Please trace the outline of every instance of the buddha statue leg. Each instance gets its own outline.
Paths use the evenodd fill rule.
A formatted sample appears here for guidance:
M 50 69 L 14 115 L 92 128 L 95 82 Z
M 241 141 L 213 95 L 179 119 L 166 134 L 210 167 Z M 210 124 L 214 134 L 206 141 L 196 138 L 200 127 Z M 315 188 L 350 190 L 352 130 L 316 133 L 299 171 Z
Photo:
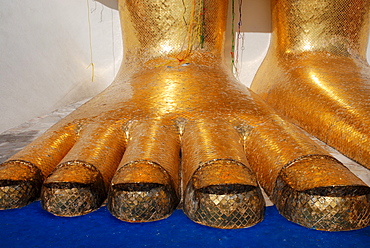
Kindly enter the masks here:
M 238 82 L 224 63 L 223 54 L 223 44 L 228 0 L 205 1 L 191 0 L 119 0 L 119 6 L 124 42 L 124 58 L 119 73 L 114 81 L 107 89 L 73 112 L 20 152 L 1 165 L 0 190 L 0 203 L 2 208 L 21 207 L 36 198 L 42 181 L 41 199 L 43 208 L 56 215 L 73 216 L 94 211 L 108 196 L 108 208 L 114 216 L 124 221 L 141 222 L 157 220 L 167 217 L 179 205 L 194 222 L 218 228 L 239 228 L 251 226 L 262 220 L 264 211 L 264 203 L 259 184 L 263 187 L 288 219 L 311 228 L 327 230 L 344 230 L 360 228 L 369 225 L 370 189 L 341 164 L 303 134 L 297 128 L 280 117 L 255 94 Z M 32 195 L 18 189 L 34 181 Z M 325 200 L 333 206 L 329 214 L 325 206 Z M 21 201 L 11 200 L 12 196 L 12 191 Z M 299 205 L 303 200 L 306 205 Z
M 251 89 L 257 93 L 281 114 L 287 116 L 291 121 L 365 167 L 370 169 L 370 78 L 370 68 L 366 60 L 366 52 L 369 34 L 370 22 L 370 2 L 358 0 L 329 0 L 323 1 L 315 0 L 305 1 L 281 0 L 277 1 L 272 0 L 272 8 L 273 30 L 269 51 L 252 84 Z

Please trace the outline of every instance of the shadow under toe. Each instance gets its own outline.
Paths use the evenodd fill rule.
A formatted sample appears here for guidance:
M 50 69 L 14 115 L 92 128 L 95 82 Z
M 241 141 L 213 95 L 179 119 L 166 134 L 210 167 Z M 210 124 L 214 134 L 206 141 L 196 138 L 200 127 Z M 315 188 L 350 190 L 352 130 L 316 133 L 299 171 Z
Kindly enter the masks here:
M 106 198 L 107 194 L 106 186 L 100 173 L 96 168 L 89 164 L 79 161 L 72 161 L 61 164 L 46 180 L 42 187 L 41 200 L 42 207 L 47 211 L 55 215 L 68 217 L 77 216 L 89 213 L 99 208 L 103 203 Z
M 24 206 L 36 200 L 40 196 L 40 192 L 43 179 L 42 173 L 37 167 L 30 163 L 25 161 L 8 161 L 0 165 L 0 209 L 6 209 L 19 208 Z
M 172 214 L 179 202 L 178 197 L 169 176 L 160 166 L 148 161 L 143 162 L 135 162 L 121 168 L 116 174 L 114 178 L 109 192 L 108 203 L 108 208 L 112 215 L 121 220 L 129 222 L 146 222 L 159 220 L 167 217 Z

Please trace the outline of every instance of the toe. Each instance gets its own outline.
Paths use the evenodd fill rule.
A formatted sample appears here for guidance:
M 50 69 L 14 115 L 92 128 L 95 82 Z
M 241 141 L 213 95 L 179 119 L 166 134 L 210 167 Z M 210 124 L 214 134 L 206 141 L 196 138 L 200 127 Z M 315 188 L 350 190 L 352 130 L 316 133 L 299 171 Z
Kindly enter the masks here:
M 121 168 L 116 174 L 112 182 L 109 197 L 108 207 L 110 212 L 117 218 L 124 221 L 133 222 L 145 222 L 158 220 L 168 217 L 174 210 L 178 203 L 178 198 L 171 179 L 167 172 L 160 166 L 149 161 L 137 161 L 129 164 Z
M 54 169 L 73 145 L 75 141 L 75 133 L 72 125 L 68 127 L 53 127 L 19 152 L 14 155 L 5 162 L 0 165 L 0 209 L 18 208 L 26 205 L 37 199 L 40 195 L 42 182 L 47 175 Z
M 264 200 L 257 183 L 256 178 L 249 167 L 243 148 L 241 137 L 237 131 L 232 127 L 223 123 L 206 123 L 200 122 L 190 124 L 186 127 L 182 139 L 183 163 L 183 181 L 185 190 L 184 195 L 184 211 L 190 219 L 198 223 L 209 226 L 220 228 L 240 228 L 252 226 L 261 221 L 262 221 L 264 212 Z
M 35 166 L 29 162 L 21 161 L 11 161 L 4 162 L 0 167 L 0 209 L 6 209 L 17 208 L 22 207 L 30 203 L 35 200 L 39 197 L 43 178 L 41 171 Z
M 180 152 L 179 137 L 176 129 L 173 123 L 164 123 L 161 121 L 154 121 L 152 122 L 137 124 L 131 127 L 127 148 L 120 164 L 111 184 L 108 200 L 108 207 L 111 213 L 120 220 L 131 222 L 143 222 L 159 220 L 168 217 L 174 210 L 178 204 L 179 200 L 178 193 L 178 171 L 180 160 Z
M 337 161 L 331 157 L 325 156 L 308 156 L 297 161 L 283 169 L 278 178 L 272 195 L 272 199 L 276 205 L 280 213 L 289 220 L 309 228 L 330 231 L 339 231 L 359 229 L 370 225 L 370 188 Z
M 42 187 L 41 200 L 42 207 L 47 211 L 58 216 L 76 216 L 85 214 L 95 210 L 100 207 L 106 198 L 106 187 L 102 175 L 93 165 L 80 161 L 71 161 L 62 164 L 46 179 Z
M 229 160 L 219 160 L 209 162 L 196 172 L 186 189 L 185 195 L 184 212 L 194 221 L 201 224 L 213 227 L 226 229 L 250 227 L 258 223 L 263 219 L 265 203 L 260 189 L 256 184 L 254 177 L 250 170 L 244 165 L 235 161 Z
M 106 199 L 108 186 L 119 163 L 122 157 L 125 145 L 123 132 L 120 123 L 113 125 L 109 123 L 95 123 L 86 127 L 80 132 L 80 136 L 76 143 L 64 158 L 61 163 L 57 168 L 45 181 L 42 189 L 42 205 L 44 209 L 55 215 L 62 216 L 75 216 L 85 214 L 98 209 Z

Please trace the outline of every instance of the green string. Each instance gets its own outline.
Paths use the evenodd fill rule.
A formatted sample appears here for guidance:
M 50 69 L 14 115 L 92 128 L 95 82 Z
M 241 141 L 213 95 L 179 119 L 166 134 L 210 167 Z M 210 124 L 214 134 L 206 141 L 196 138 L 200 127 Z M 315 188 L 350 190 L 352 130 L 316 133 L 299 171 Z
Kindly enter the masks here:
M 201 5 L 201 10 L 200 14 L 201 16 L 201 25 L 200 29 L 201 27 L 200 34 L 200 45 L 202 49 L 204 47 L 205 33 L 205 9 L 204 0 L 202 0 Z

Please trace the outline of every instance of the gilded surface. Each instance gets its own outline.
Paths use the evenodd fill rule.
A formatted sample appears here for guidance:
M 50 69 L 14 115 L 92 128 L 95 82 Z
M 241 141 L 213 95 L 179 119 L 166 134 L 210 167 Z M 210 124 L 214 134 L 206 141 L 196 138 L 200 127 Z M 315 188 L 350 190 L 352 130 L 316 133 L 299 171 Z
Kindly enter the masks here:
M 354 0 L 313 0 L 309 1 L 275 0 L 272 3 L 273 32 L 269 51 L 252 84 L 251 88 L 260 95 L 274 108 L 304 129 L 366 167 L 370 169 L 370 128 L 369 116 L 370 110 L 370 69 L 366 59 L 366 51 L 369 34 L 370 16 L 370 1 Z
M 102 199 L 108 197 L 108 208 L 114 216 L 124 221 L 141 222 L 157 220 L 167 217 L 179 205 L 194 222 L 218 228 L 240 228 L 254 225 L 263 219 L 264 203 L 259 184 L 272 196 L 279 209 L 287 209 L 301 199 L 314 198 L 316 193 L 320 193 L 320 201 L 307 201 L 307 206 L 281 212 L 289 219 L 307 227 L 328 230 L 344 230 L 360 228 L 369 225 L 370 215 L 369 188 L 329 154 L 309 139 L 294 126 L 281 118 L 257 96 L 237 81 L 223 61 L 223 43 L 228 0 L 208 0 L 120 0 L 119 5 L 125 48 L 125 56 L 117 78 L 106 90 L 82 106 L 50 129 L 46 133 L 0 167 L 5 172 L 19 167 L 11 178 L 6 172 L 0 177 L 0 202 L 3 208 L 19 207 L 30 202 L 9 205 L 9 188 L 21 195 L 16 186 L 35 178 L 24 177 L 24 163 L 33 165 L 29 168 L 39 168 L 45 180 L 42 189 L 41 199 L 44 208 L 57 215 L 73 216 L 88 213 L 98 208 Z M 321 208 L 314 207 L 323 200 L 328 201 L 333 198 L 338 202 L 329 213 L 339 215 L 337 222 Z M 356 198 L 344 193 L 347 189 L 357 190 Z M 305 219 L 320 215 L 314 225 Z M 324 194 L 314 190 L 322 187 Z M 322 167 L 326 173 L 317 173 Z M 282 190 L 286 184 L 289 190 Z M 298 176 L 302 171 L 304 178 Z
M 366 51 L 369 33 L 370 17 L 370 1 L 354 0 L 313 0 L 309 1 L 283 0 L 272 0 L 273 31 L 269 51 L 252 84 L 251 88 L 265 99 L 271 106 L 307 131 L 366 167 L 370 168 L 369 124 L 370 102 L 370 69 L 366 59 Z M 341 177 L 342 171 L 339 167 L 328 172 L 328 165 L 322 161 L 313 165 L 307 160 L 292 164 L 297 170 L 283 169 L 272 196 L 275 202 L 283 201 L 283 195 L 290 195 L 289 200 L 278 206 L 280 212 L 290 220 L 319 229 L 334 230 L 336 226 L 317 222 L 324 216 L 331 216 L 333 223 L 340 223 L 345 230 L 349 228 L 352 215 L 343 216 L 338 205 L 343 199 L 330 197 L 329 190 L 345 198 L 352 199 L 357 203 L 351 203 L 356 216 L 366 216 L 370 210 L 362 207 L 361 201 L 367 202 L 369 200 L 354 192 L 361 192 L 361 187 L 357 190 L 350 187 L 336 190 L 334 186 L 330 190 L 325 187 L 329 179 L 333 185 L 348 185 L 348 180 L 355 180 L 350 177 Z M 293 189 L 311 193 L 297 196 Z M 302 209 L 301 213 L 291 214 L 292 208 Z M 289 182 L 288 178 L 296 178 L 296 182 Z M 364 222 L 360 217 L 357 222 Z M 316 190 L 311 190 L 315 184 Z M 315 191 L 315 197 L 311 195 Z

